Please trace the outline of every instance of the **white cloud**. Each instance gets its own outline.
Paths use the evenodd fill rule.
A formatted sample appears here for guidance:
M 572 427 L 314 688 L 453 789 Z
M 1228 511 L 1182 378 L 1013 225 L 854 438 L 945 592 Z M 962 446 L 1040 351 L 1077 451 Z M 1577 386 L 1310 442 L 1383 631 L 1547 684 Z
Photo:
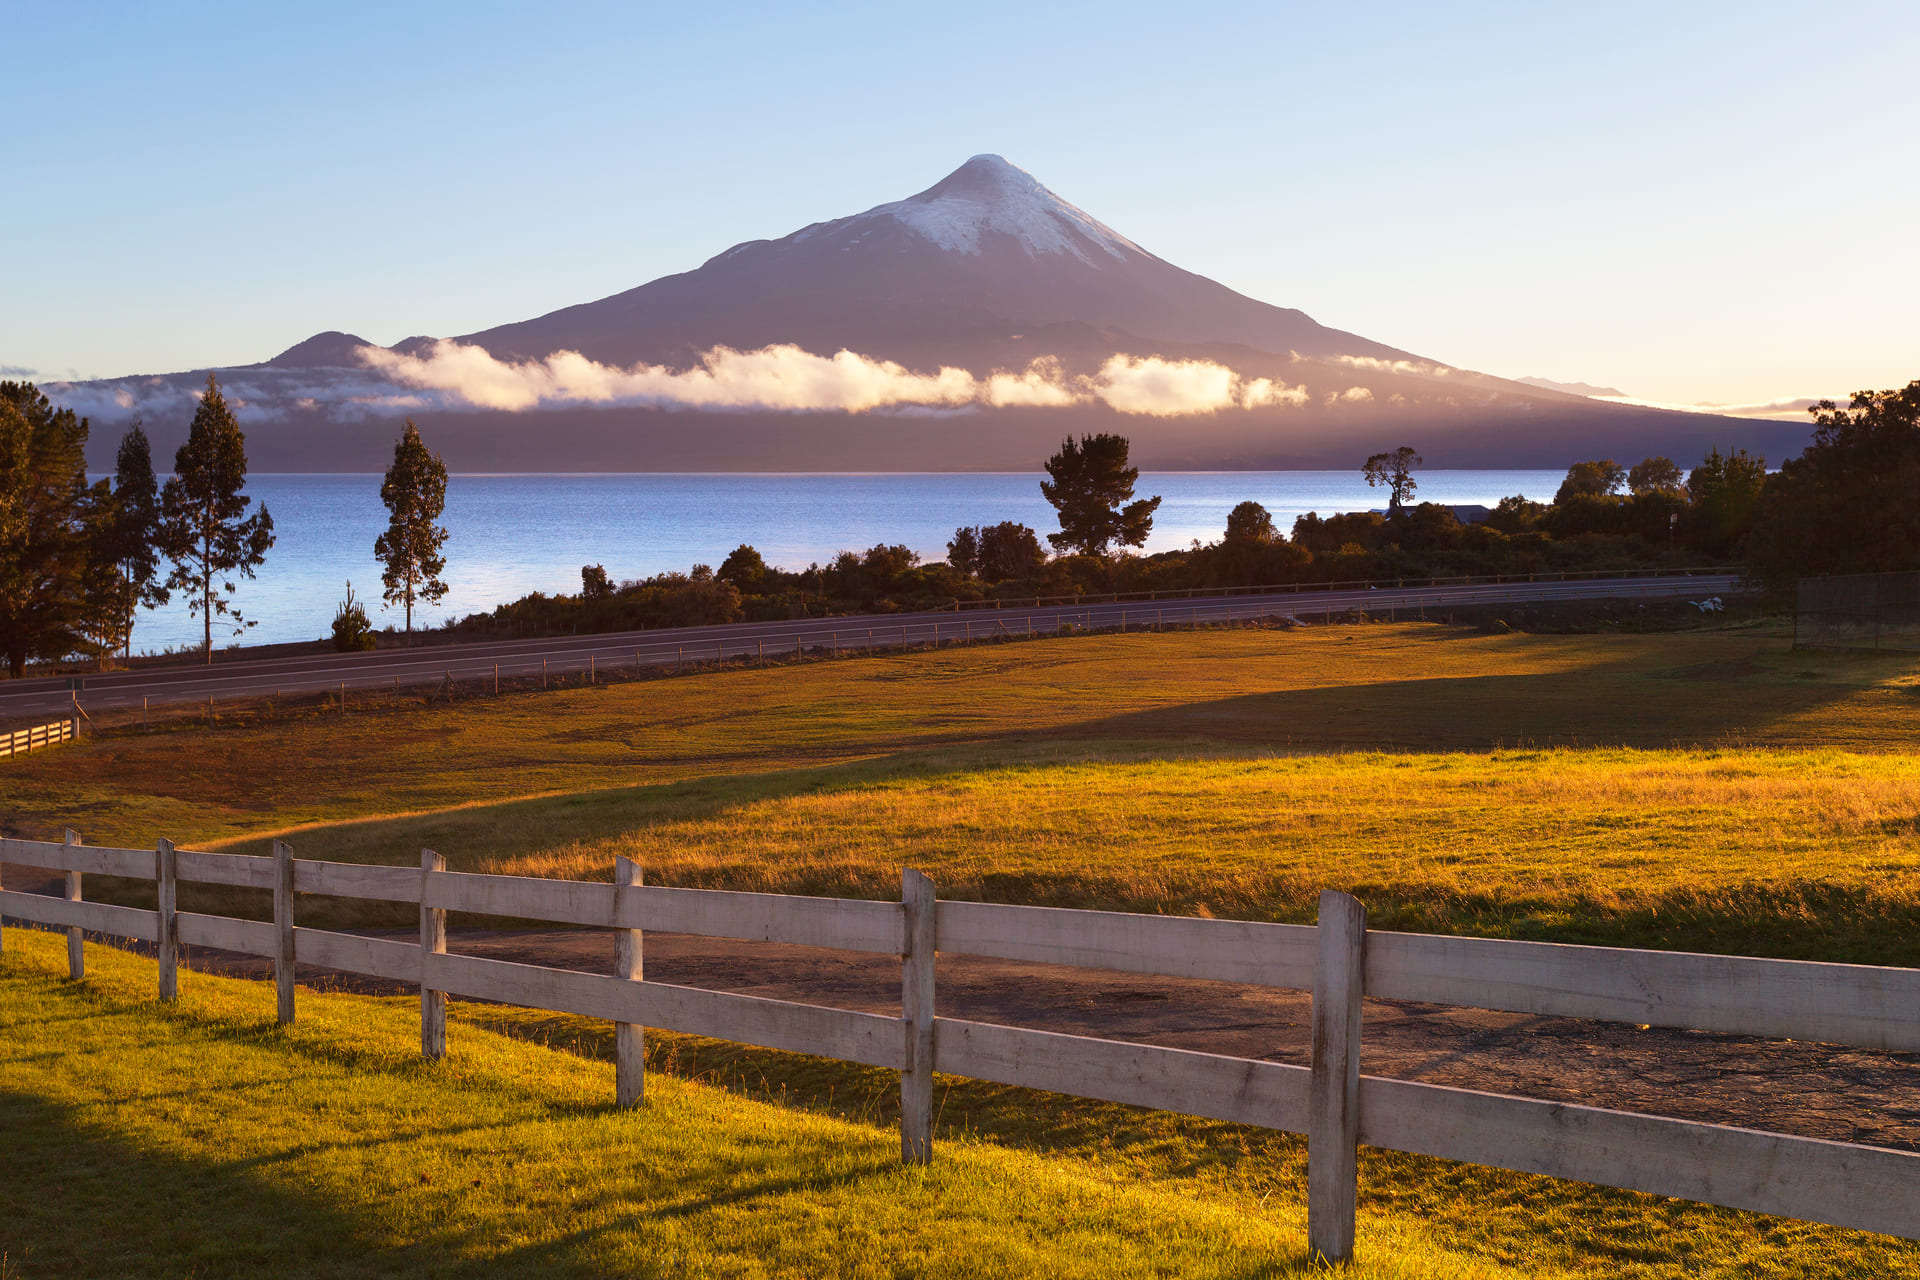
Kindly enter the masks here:
M 1390 360 L 1366 356 L 1335 355 L 1324 358 L 1327 362 L 1351 368 L 1376 372 L 1433 376 L 1444 376 L 1454 371 L 1450 367 L 1430 362 L 1400 359 Z
M 1818 400 L 1813 397 L 1783 397 L 1768 401 L 1744 404 L 1659 402 L 1623 396 L 1591 397 L 1609 403 L 1695 413 L 1703 413 L 1748 418 L 1811 422 L 1807 412 Z
M 368 346 L 357 352 L 366 370 L 248 369 L 222 380 L 229 399 L 250 421 L 262 422 L 315 413 L 343 422 L 469 407 L 517 413 L 543 407 L 634 405 L 676 410 L 819 412 L 965 413 L 985 408 L 1055 408 L 1099 403 L 1128 415 L 1168 416 L 1301 406 L 1309 400 L 1307 388 L 1263 377 L 1244 380 L 1233 368 L 1212 361 L 1114 355 L 1091 375 L 1071 375 L 1057 358 L 1039 358 L 1022 370 L 997 370 L 983 377 L 953 366 L 924 372 L 846 350 L 824 357 L 788 344 L 747 351 L 714 347 L 689 369 L 643 364 L 626 367 L 601 363 L 569 350 L 536 360 L 502 360 L 479 346 L 441 339 L 409 354 Z M 139 412 L 154 421 L 189 415 L 201 394 L 199 376 L 53 384 L 47 391 L 82 414 L 121 421 Z
M 558 404 L 635 404 L 668 407 L 858 412 L 897 405 L 962 405 L 979 398 L 978 382 L 965 370 L 945 367 L 932 374 L 914 373 L 897 364 L 842 351 L 831 357 L 818 356 L 788 344 L 744 352 L 721 346 L 707 352 L 698 366 L 678 372 L 655 364 L 624 368 L 594 362 L 576 352 L 561 351 L 541 361 L 505 362 L 479 347 L 441 339 L 418 356 L 369 347 L 359 353 L 369 367 L 405 386 L 452 393 L 473 406 L 513 411 Z
M 1001 407 L 1061 407 L 1098 400 L 1123 413 L 1162 416 L 1209 413 L 1232 407 L 1296 406 L 1306 401 L 1307 391 L 1262 379 L 1244 382 L 1232 368 L 1209 361 L 1171 361 L 1158 357 L 1111 356 L 1092 377 L 1069 377 L 1056 359 L 1039 359 L 1020 372 L 997 371 L 982 379 L 952 366 L 927 374 L 845 350 L 826 358 L 786 344 L 745 352 L 718 346 L 691 369 L 677 371 L 651 364 L 621 369 L 566 350 L 538 361 L 504 362 L 481 348 L 442 339 L 415 356 L 369 347 L 360 354 L 369 367 L 403 386 L 442 393 L 472 406 L 512 411 L 557 404 L 637 404 L 668 408 L 862 412 L 885 408 L 986 406 Z
M 1374 399 L 1373 392 L 1365 386 L 1353 386 L 1342 392 L 1328 392 L 1325 402 L 1329 407 L 1344 403 L 1349 404 L 1370 402 Z
M 1043 358 L 1033 362 L 1024 373 L 995 372 L 986 379 L 982 397 L 985 403 L 997 407 L 1031 406 L 1046 407 L 1061 407 L 1079 402 L 1080 396 L 1065 377 L 1057 360 Z
M 1168 361 L 1158 357 L 1137 358 L 1116 354 L 1105 362 L 1091 384 L 1096 397 L 1122 413 L 1163 416 L 1216 412 L 1235 405 L 1238 377 L 1230 368 L 1207 361 Z
M 1273 405 L 1277 406 L 1298 407 L 1305 404 L 1310 397 L 1306 385 L 1292 386 L 1266 378 L 1258 378 L 1244 384 L 1240 394 L 1240 402 L 1244 408 L 1253 409 Z

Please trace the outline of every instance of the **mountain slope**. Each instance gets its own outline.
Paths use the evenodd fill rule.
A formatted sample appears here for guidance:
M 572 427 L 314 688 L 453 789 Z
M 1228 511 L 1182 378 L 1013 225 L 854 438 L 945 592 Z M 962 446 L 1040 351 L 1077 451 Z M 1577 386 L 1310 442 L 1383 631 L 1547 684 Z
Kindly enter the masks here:
M 1354 466 L 1377 449 L 1412 443 L 1432 466 L 1563 466 L 1578 458 L 1666 453 L 1688 464 L 1711 446 L 1748 448 L 1777 460 L 1802 446 L 1807 427 L 1602 403 L 1567 385 L 1528 385 L 1447 366 L 1256 300 L 1160 259 L 997 156 L 978 155 L 920 194 L 772 239 L 739 244 L 693 269 L 591 302 L 449 340 L 419 337 L 379 349 L 346 332 L 322 332 L 263 363 L 219 370 L 246 427 L 257 468 L 348 470 L 383 466 L 401 415 L 413 417 L 457 470 L 1024 470 L 1036 467 L 1067 433 L 1098 430 L 1128 434 L 1143 466 L 1191 468 Z M 181 434 L 207 371 L 49 387 L 111 428 L 139 413 L 161 451 Z M 99 460 L 111 459 L 112 431 L 97 433 Z
M 919 364 L 931 359 L 983 372 L 1016 336 L 1057 324 L 1120 331 L 1136 339 L 1184 344 L 1234 344 L 1268 352 L 1411 359 L 1408 353 L 1318 324 L 1300 311 L 1264 304 L 1156 257 L 1073 206 L 997 155 L 979 155 L 919 195 L 842 219 L 811 225 L 781 239 L 738 244 L 691 272 L 670 276 L 604 299 L 463 337 L 504 358 L 537 358 L 568 349 L 607 363 L 678 363 L 719 344 L 745 350 L 787 341 L 824 355 L 840 349 Z

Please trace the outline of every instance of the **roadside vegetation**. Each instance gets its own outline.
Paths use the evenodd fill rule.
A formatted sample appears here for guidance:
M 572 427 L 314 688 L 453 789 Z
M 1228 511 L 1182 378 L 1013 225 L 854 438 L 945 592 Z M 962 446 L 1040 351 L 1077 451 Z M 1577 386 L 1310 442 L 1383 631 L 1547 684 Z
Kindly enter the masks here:
M 1515 494 L 1478 521 L 1435 503 L 1401 504 L 1417 490 L 1410 448 L 1368 460 L 1391 488 L 1388 511 L 1302 515 L 1286 536 L 1259 502 L 1245 501 L 1230 512 L 1222 538 L 1214 543 L 1149 555 L 1125 553 L 1147 539 L 1157 499 L 1133 499 L 1137 470 L 1127 467 L 1124 440 L 1097 436 L 1052 460 L 1067 480 L 1042 482 L 1060 509 L 1061 532 L 1045 535 L 1056 552 L 1049 557 L 1036 531 L 1014 522 L 957 528 L 944 561 L 925 563 L 907 546 L 882 544 L 793 571 L 769 566 L 754 547 L 742 544 L 719 565 L 616 583 L 603 565 L 585 566 L 579 595 L 532 594 L 446 625 L 452 635 L 580 633 L 931 609 L 959 603 L 1075 598 L 1113 593 L 1172 594 L 1253 586 L 1368 581 L 1410 581 L 1492 575 L 1637 571 L 1738 564 L 1734 552 L 1746 535 L 1766 475 L 1762 459 L 1711 454 L 1688 475 L 1666 458 L 1648 459 L 1630 470 L 1610 461 L 1577 463 L 1550 504 Z

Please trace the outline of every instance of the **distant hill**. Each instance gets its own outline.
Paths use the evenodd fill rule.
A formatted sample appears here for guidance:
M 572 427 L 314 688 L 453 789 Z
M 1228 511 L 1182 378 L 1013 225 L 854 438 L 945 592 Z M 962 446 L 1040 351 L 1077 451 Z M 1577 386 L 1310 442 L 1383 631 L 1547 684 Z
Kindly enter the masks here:
M 1376 450 L 1412 443 L 1432 466 L 1560 466 L 1582 457 L 1665 454 L 1688 463 L 1711 445 L 1749 447 L 1776 458 L 1802 447 L 1804 425 L 1680 413 L 1587 399 L 1617 392 L 1584 384 L 1495 378 L 1319 324 L 1303 312 L 1258 301 L 1165 261 L 1066 201 L 999 156 L 977 156 L 922 193 L 781 237 L 733 246 L 696 269 L 532 319 L 443 340 L 420 336 L 382 349 L 344 332 L 322 332 L 264 363 L 217 370 L 240 408 L 256 469 L 368 470 L 382 464 L 404 414 L 461 470 L 1032 470 L 1069 431 L 1118 430 L 1133 438 L 1140 463 L 1158 468 L 1351 467 Z M 140 412 L 161 451 L 181 436 L 205 369 L 188 373 L 59 385 L 54 392 L 103 423 L 95 448 L 110 458 L 117 423 Z
M 1583 382 L 1561 382 L 1533 376 L 1528 376 L 1514 380 L 1523 385 L 1585 397 L 1604 397 L 1625 398 L 1626 393 L 1614 388 L 1597 386 Z

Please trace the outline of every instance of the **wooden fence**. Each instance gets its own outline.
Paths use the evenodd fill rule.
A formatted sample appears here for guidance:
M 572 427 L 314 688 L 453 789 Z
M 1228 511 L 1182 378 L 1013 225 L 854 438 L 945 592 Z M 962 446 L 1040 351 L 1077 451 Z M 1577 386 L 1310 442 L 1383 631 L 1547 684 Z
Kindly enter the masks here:
M 48 747 L 77 739 L 77 716 L 50 722 L 0 734 L 0 758 Z
M 0 861 L 65 872 L 65 898 L 0 891 L 0 915 L 68 929 L 70 973 L 83 976 L 82 930 L 156 944 L 161 999 L 177 996 L 178 947 L 185 943 L 272 958 L 281 1022 L 293 1021 L 295 962 L 420 985 L 423 1053 L 444 1055 L 448 994 L 611 1020 L 616 1024 L 616 1098 L 625 1107 L 643 1099 L 642 1028 L 649 1026 L 877 1066 L 900 1072 L 902 1159 L 931 1159 L 933 1071 L 1307 1134 L 1310 1247 L 1334 1261 L 1352 1252 L 1358 1143 L 1920 1239 L 1920 1154 L 1359 1074 L 1362 996 L 1845 1044 L 1895 1052 L 1920 1052 L 1920 970 L 1368 931 L 1362 904 L 1341 892 L 1322 893 L 1317 927 L 936 900 L 933 881 L 909 868 L 899 903 L 644 886 L 637 865 L 620 858 L 612 884 L 451 872 L 428 850 L 419 869 L 296 859 L 284 842 L 268 858 L 178 850 L 164 839 L 154 851 L 87 847 L 70 831 L 64 844 L 0 840 Z M 1309 1067 L 938 1017 L 934 1007 L 934 952 L 1311 990 L 1314 1053 Z M 895 1017 L 657 983 L 643 978 L 642 938 L 645 929 L 901 955 L 903 1015 Z M 448 910 L 618 930 L 618 977 L 447 953 L 445 927 Z M 297 893 L 419 904 L 418 944 L 295 926 Z M 177 910 L 180 880 L 272 891 L 271 923 Z M 156 911 L 82 900 L 84 873 L 156 881 Z

